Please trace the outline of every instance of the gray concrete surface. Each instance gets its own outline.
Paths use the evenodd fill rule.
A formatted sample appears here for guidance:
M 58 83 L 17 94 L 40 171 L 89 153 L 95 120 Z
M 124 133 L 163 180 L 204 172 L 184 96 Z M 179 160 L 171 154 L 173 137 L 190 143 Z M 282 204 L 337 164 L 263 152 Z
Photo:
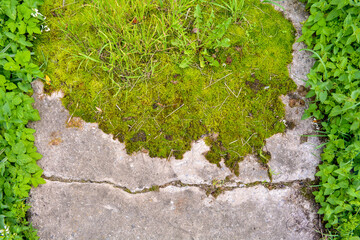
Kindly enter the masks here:
M 48 183 L 31 190 L 31 221 L 39 231 L 40 239 L 209 239 L 295 239 L 308 240 L 317 239 L 318 219 L 315 206 L 312 201 L 303 196 L 304 184 L 314 179 L 319 153 L 314 147 L 320 143 L 318 139 L 300 136 L 313 133 L 315 126 L 311 120 L 301 121 L 301 116 L 306 106 L 301 86 L 313 63 L 309 58 L 309 53 L 296 51 L 304 47 L 301 43 L 294 43 L 294 61 L 289 67 L 290 74 L 301 90 L 281 98 L 286 106 L 286 119 L 282 120 L 289 127 L 285 133 L 277 134 L 266 140 L 264 150 L 271 154 L 271 160 L 265 166 L 253 155 L 248 156 L 239 164 L 240 174 L 236 176 L 224 166 L 219 168 L 205 160 L 204 153 L 210 149 L 202 140 L 193 143 L 191 151 L 187 152 L 182 160 L 151 158 L 145 153 L 140 152 L 130 156 L 126 154 L 124 145 L 98 129 L 97 124 L 87 123 L 72 117 L 61 103 L 62 92 L 54 93 L 50 96 L 43 94 L 43 83 L 37 81 L 33 83 L 35 106 L 39 111 L 42 120 L 30 125 L 37 130 L 35 143 L 43 157 L 39 162 L 44 171 L 44 177 Z M 299 37 L 301 33 L 300 24 L 306 17 L 303 5 L 294 0 L 290 0 L 283 4 L 285 8 L 285 16 L 293 22 Z
M 139 191 L 155 185 L 163 185 L 170 182 L 179 181 L 185 184 L 212 184 L 213 180 L 224 180 L 227 176 L 231 181 L 227 184 L 236 185 L 269 180 L 267 169 L 261 166 L 253 156 L 248 156 L 239 166 L 241 174 L 237 177 L 226 167 L 219 168 L 205 159 L 204 154 L 210 149 L 203 140 L 193 143 L 191 151 L 185 153 L 183 160 L 151 158 L 145 153 L 140 152 L 130 156 L 126 154 L 125 145 L 101 131 L 96 123 L 87 123 L 81 120 L 77 120 L 80 127 L 68 127 L 70 115 L 61 102 L 62 93 L 54 93 L 50 96 L 43 94 L 43 84 L 40 80 L 33 83 L 35 102 L 35 107 L 39 112 L 42 120 L 31 124 L 36 130 L 36 146 L 43 157 L 39 163 L 44 170 L 44 176 L 48 178 L 55 177 L 70 180 L 90 180 L 100 182 L 110 182 L 115 185 L 125 187 L 132 191 Z
M 269 168 L 273 174 L 272 178 L 273 182 L 278 182 L 291 181 L 299 179 L 315 179 L 316 167 L 320 160 L 320 149 L 314 149 L 321 144 L 320 139 L 313 137 L 301 137 L 304 135 L 315 135 L 316 126 L 313 122 L 313 119 L 301 120 L 302 116 L 307 104 L 302 104 L 302 100 L 306 101 L 303 88 L 305 84 L 306 77 L 314 63 L 314 59 L 309 57 L 313 54 L 307 51 L 299 51 L 308 47 L 303 43 L 295 42 L 293 46 L 293 61 L 288 67 L 290 76 L 298 86 L 298 91 L 287 96 L 283 96 L 282 100 L 285 105 L 286 116 L 286 120 L 285 124 L 288 125 L 288 130 L 283 134 L 277 134 L 266 140 L 265 151 L 269 151 L 271 155 L 271 159 L 269 163 Z M 296 30 L 296 41 L 301 35 L 302 23 L 306 21 L 309 13 L 306 13 L 304 4 L 296 0 L 276 2 L 284 7 L 284 9 L 274 6 L 277 10 L 283 12 L 285 17 L 292 22 Z
M 311 209 L 310 205 L 291 188 L 269 190 L 262 186 L 247 188 L 239 188 L 219 196 L 216 200 L 211 197 L 207 197 L 202 190 L 197 187 L 186 187 L 182 188 L 170 186 L 159 191 L 133 195 L 105 184 L 49 182 L 38 191 L 33 191 L 32 203 L 33 209 L 32 214 L 33 224 L 39 228 L 39 232 L 42 239 L 70 240 L 130 239 L 241 239 L 247 240 L 254 239 L 279 240 L 283 239 L 302 240 L 314 238 L 313 227 L 314 213 L 309 213 Z

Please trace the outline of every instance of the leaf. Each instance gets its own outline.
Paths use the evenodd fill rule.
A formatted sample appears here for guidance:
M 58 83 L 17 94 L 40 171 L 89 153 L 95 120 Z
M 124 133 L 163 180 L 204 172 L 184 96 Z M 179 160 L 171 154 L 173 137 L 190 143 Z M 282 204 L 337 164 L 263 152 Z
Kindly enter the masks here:
M 210 66 L 219 67 L 220 65 L 218 61 L 212 57 L 206 56 L 205 55 L 205 59 L 208 61 Z
M 23 142 L 18 142 L 12 149 L 13 153 L 20 155 L 18 154 L 24 154 L 26 152 L 26 148 Z
M 360 89 L 358 89 L 354 91 L 351 93 L 351 98 L 355 100 L 357 99 L 360 94 Z
M 342 11 L 339 9 L 333 9 L 328 15 L 327 14 L 326 21 L 331 21 L 336 18 L 340 15 Z
M 350 128 L 351 131 L 357 131 L 355 130 L 359 129 L 360 123 L 360 121 L 354 121 Z
M 357 105 L 352 102 L 346 102 L 344 105 L 343 109 L 342 107 L 342 112 L 345 112 L 356 107 L 356 106 Z
M 334 93 L 332 95 L 336 102 L 337 101 L 339 103 L 343 103 L 345 101 L 346 97 L 346 96 L 342 94 L 338 94 Z
M 351 14 L 348 14 L 344 21 L 344 25 L 345 29 L 346 27 L 350 27 L 353 22 Z
M 26 26 L 25 22 L 21 21 L 18 26 L 19 31 L 19 35 L 20 34 L 22 35 L 26 33 Z
M 328 95 L 326 91 L 322 91 L 322 93 L 321 91 L 319 95 L 319 99 L 323 104 L 326 100 Z
M 26 134 L 26 139 L 33 142 L 34 140 L 35 142 L 35 138 L 34 135 L 30 134 L 28 134 L 27 136 Z
M 15 105 L 20 105 L 18 104 L 22 103 L 22 100 L 20 96 L 16 96 L 12 99 L 12 103 Z
M 25 65 L 30 62 L 31 56 L 31 55 L 30 51 L 26 50 L 24 51 L 18 51 L 15 56 L 15 61 L 20 64 L 24 66 Z
M 31 84 L 27 82 L 22 82 L 18 83 L 19 90 L 20 89 L 24 92 L 29 92 L 31 88 Z
M 16 31 L 17 25 L 14 21 L 9 21 L 7 24 L 7 25 L 12 33 L 14 33 Z
M 38 7 L 29 7 L 25 5 L 28 5 L 26 0 L 25 0 L 25 4 L 23 4 L 19 6 L 18 7 L 18 14 L 21 19 L 25 20 L 25 21 L 30 19 L 33 12 L 31 9 L 33 8 L 34 9 Z
M 342 110 L 340 106 L 335 106 L 331 111 L 329 115 L 331 117 L 333 117 L 341 114 L 342 112 Z
M 2 0 L 1 6 L 2 6 L 1 8 L 5 10 L 5 14 L 11 19 L 15 21 L 16 19 L 17 12 L 16 11 L 16 7 L 18 3 L 18 1 L 16 0 Z
M 326 188 L 324 192 L 324 195 L 329 195 L 334 192 L 334 189 L 330 188 Z
M 36 187 L 40 184 L 44 184 L 47 182 L 40 176 L 42 175 L 42 171 L 37 172 L 39 173 L 34 174 L 32 178 L 31 177 L 31 182 L 34 187 Z
M 39 20 L 38 20 L 34 18 L 33 18 L 28 21 L 26 29 L 29 34 L 32 35 L 34 33 L 40 34 L 41 32 L 40 28 L 38 26 Z M 133 20 L 133 24 L 137 24 L 137 20 L 136 18 Z
M 217 44 L 215 48 L 221 47 L 223 48 L 227 48 L 231 46 L 230 41 L 230 39 L 226 38 L 225 39 L 221 39 L 223 40 L 217 42 Z
M 4 84 L 8 82 L 7 81 L 5 77 L 6 76 L 0 75 L 0 87 L 6 85 Z
M 8 32 L 4 32 L 5 36 L 6 36 L 12 40 L 15 40 L 16 36 L 15 34 Z
M 307 111 L 306 110 L 301 119 L 301 120 L 305 120 L 311 117 L 312 116 L 311 113 L 310 113 Z
M 26 5 L 27 6 L 32 9 L 33 8 L 38 8 L 39 5 L 43 4 L 43 0 L 24 0 L 24 2 Z
M 34 45 L 30 42 L 26 41 L 26 39 L 24 35 L 20 35 L 18 40 L 16 41 L 19 43 L 24 46 L 28 47 L 32 47 Z
M 8 62 L 4 65 L 4 69 L 8 71 L 11 71 L 15 72 L 20 70 L 20 66 L 14 62 Z
M 199 4 L 197 4 L 194 11 L 195 23 L 195 27 L 199 29 L 201 28 L 202 18 L 202 10 Z
M 40 153 L 34 152 L 32 153 L 30 153 L 30 155 L 34 160 L 38 160 L 42 158 L 42 155 Z
M 190 66 L 192 62 L 192 58 L 190 57 L 185 57 L 185 59 L 182 59 L 184 60 L 180 63 L 179 67 L 182 68 L 186 68 Z
M 33 161 L 33 160 L 29 155 L 25 154 L 21 154 L 17 156 L 17 159 L 16 163 L 20 165 L 24 165 L 29 163 Z
M 220 64 L 217 60 L 213 59 L 214 60 L 210 61 L 210 65 L 209 63 L 210 66 L 219 67 L 220 65 Z
M 38 165 L 34 163 L 31 163 L 25 166 L 25 170 L 30 173 L 35 173 L 39 171 L 43 171 L 42 170 Z
M 2 107 L 3 114 L 10 115 L 11 113 L 11 108 L 8 102 L 6 102 Z
M 349 45 L 357 40 L 356 36 L 357 37 L 356 35 L 351 35 L 348 39 L 346 43 L 346 45 Z
M 10 186 L 9 182 L 5 182 L 4 187 L 4 192 L 6 196 L 11 197 L 12 197 L 13 193 Z
M 11 82 L 8 82 L 6 85 L 6 89 L 10 91 L 13 90 L 17 88 L 17 85 Z
M 313 90 L 311 90 L 307 93 L 306 98 L 310 98 L 316 95 L 315 91 Z
M 200 67 L 203 68 L 205 67 L 205 61 L 203 56 L 201 56 L 199 57 Z

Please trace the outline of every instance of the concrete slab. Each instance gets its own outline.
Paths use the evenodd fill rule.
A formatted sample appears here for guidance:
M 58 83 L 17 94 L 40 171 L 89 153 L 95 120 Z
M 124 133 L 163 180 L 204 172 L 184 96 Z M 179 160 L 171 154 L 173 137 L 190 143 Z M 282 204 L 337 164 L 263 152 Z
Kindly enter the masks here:
M 285 110 L 286 114 L 284 123 L 288 129 L 285 133 L 275 135 L 266 140 L 264 151 L 268 151 L 271 155 L 271 159 L 269 162 L 269 169 L 272 174 L 272 178 L 273 182 L 283 182 L 303 179 L 308 179 L 315 180 L 316 167 L 319 163 L 321 150 L 315 148 L 322 143 L 319 139 L 314 137 L 310 138 L 304 137 L 304 135 L 316 135 L 315 130 L 316 126 L 312 119 L 304 120 L 300 120 L 307 106 L 307 99 L 305 99 L 306 91 L 304 87 L 307 78 L 306 76 L 309 72 L 315 61 L 310 57 L 312 53 L 305 51 L 299 51 L 308 47 L 303 43 L 295 42 L 293 46 L 293 61 L 288 67 L 290 76 L 298 86 L 297 91 L 286 96 L 282 96 L 282 100 L 285 105 Z M 292 22 L 296 30 L 296 41 L 301 35 L 302 23 L 307 20 L 308 14 L 305 10 L 305 5 L 297 0 L 284 1 L 278 2 L 284 9 L 274 5 L 275 9 L 284 13 L 284 16 Z
M 255 239 L 278 240 L 282 239 L 297 240 L 310 240 L 316 238 L 314 221 L 316 217 L 312 211 L 309 203 L 299 195 L 294 189 L 287 187 L 283 189 L 269 190 L 262 186 L 257 186 L 249 188 L 240 188 L 223 194 L 216 199 L 212 197 L 207 197 L 202 189 L 195 187 L 186 187 L 182 188 L 171 186 L 162 189 L 158 192 L 151 192 L 139 194 L 130 194 L 106 184 L 76 183 L 65 183 L 48 181 L 48 183 L 32 191 L 32 208 L 31 213 L 34 226 L 38 228 L 40 239 L 72 240 L 127 239 L 245 239 Z
M 285 134 L 277 134 L 267 139 L 265 148 L 271 155 L 271 159 L 268 164 L 271 172 L 272 172 L 272 182 L 284 182 L 305 179 L 315 180 L 316 168 L 320 160 L 320 149 L 315 149 L 320 143 L 319 139 L 314 137 L 304 137 L 307 135 L 314 135 L 315 126 L 312 119 L 305 120 L 301 120 L 301 117 L 304 111 L 305 106 L 292 108 L 289 106 L 290 96 L 284 96 L 282 99 L 286 106 L 286 123 L 289 127 Z
M 107 135 L 99 129 L 97 124 L 84 122 L 80 119 L 76 119 L 76 124 L 71 116 L 61 103 L 62 93 L 54 93 L 50 96 L 43 93 L 43 83 L 36 80 L 33 84 L 34 92 L 35 108 L 39 110 L 41 120 L 30 125 L 37 130 L 35 143 L 43 157 L 38 163 L 44 170 L 44 176 L 48 178 L 55 177 L 71 180 L 90 180 L 98 182 L 110 182 L 119 186 L 125 187 L 132 191 L 137 191 L 157 185 L 163 185 L 170 182 L 179 181 L 186 184 L 211 184 L 215 180 L 223 180 L 227 178 L 232 180 L 232 185 L 261 181 L 269 181 L 267 169 L 261 166 L 253 156 L 248 156 L 240 165 L 240 176 L 236 176 L 224 165 L 220 168 L 208 162 L 203 155 L 210 149 L 203 140 L 193 143 L 191 151 L 185 153 L 183 160 L 151 158 L 145 153 L 140 152 L 130 156 L 126 154 L 125 145 L 113 139 L 112 135 Z
M 240 174 L 236 176 L 224 166 L 219 168 L 205 160 L 204 153 L 210 149 L 202 140 L 193 143 L 191 151 L 187 152 L 182 160 L 151 158 L 146 153 L 140 152 L 130 156 L 126 154 L 125 146 L 100 130 L 96 124 L 87 123 L 71 116 L 61 103 L 62 93 L 54 93 L 50 96 L 43 94 L 43 84 L 37 80 L 34 84 L 35 107 L 39 110 L 42 120 L 30 125 L 37 130 L 35 143 L 43 157 L 39 162 L 48 183 L 31 191 L 31 221 L 39 231 L 40 239 L 178 239 L 305 239 L 320 239 L 316 234 L 317 222 L 316 207 L 300 194 L 302 180 L 313 179 L 318 161 L 319 150 L 315 150 L 315 146 L 319 144 L 319 140 L 300 136 L 312 133 L 315 127 L 312 120 L 301 121 L 301 116 L 305 108 L 303 80 L 314 62 L 308 58 L 310 53 L 295 51 L 305 47 L 299 43 L 294 43 L 294 62 L 289 67 L 290 74 L 299 87 L 300 91 L 281 97 L 286 107 L 286 121 L 289 130 L 282 134 L 277 134 L 266 140 L 264 151 L 271 153 L 271 159 L 267 165 L 261 165 L 255 155 L 249 155 L 239 164 Z M 290 0 L 282 3 L 285 7 L 285 14 L 295 25 L 298 37 L 301 33 L 300 22 L 306 19 L 303 5 L 295 0 Z M 216 199 L 209 194 L 209 190 L 222 192 Z M 273 184 L 269 185 L 268 172 L 272 173 Z

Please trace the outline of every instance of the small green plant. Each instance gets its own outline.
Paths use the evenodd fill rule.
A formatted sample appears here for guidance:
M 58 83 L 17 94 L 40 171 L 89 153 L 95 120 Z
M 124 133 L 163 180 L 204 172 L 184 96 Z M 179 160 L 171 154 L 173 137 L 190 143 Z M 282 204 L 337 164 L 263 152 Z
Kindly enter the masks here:
M 220 48 L 227 48 L 231 46 L 229 38 L 223 38 L 233 20 L 232 16 L 217 24 L 215 21 L 215 17 L 214 10 L 211 10 L 210 14 L 204 14 L 201 5 L 197 4 L 194 11 L 194 25 L 191 32 L 196 34 L 196 39 L 192 39 L 190 35 L 186 34 L 186 29 L 177 29 L 178 37 L 171 41 L 172 45 L 177 47 L 180 52 L 184 52 L 185 56 L 179 66 L 182 68 L 190 67 L 194 62 L 195 58 L 197 57 L 201 68 L 204 68 L 207 64 L 211 66 L 218 67 L 220 66 L 219 62 L 213 56 Z
M 43 1 L 35 0 L 16 1 L 12 0 L 1 0 L 0 5 L 0 120 L 0 239 L 37 239 L 36 232 L 28 222 L 26 218 L 26 212 L 29 208 L 25 201 L 28 196 L 31 186 L 35 187 L 45 182 L 41 177 L 43 171 L 35 162 L 41 158 L 34 145 L 34 130 L 26 127 L 29 121 L 39 120 L 39 113 L 31 106 L 34 101 L 30 96 L 31 92 L 31 83 L 34 78 L 43 76 L 39 68 L 32 60 L 33 52 L 30 51 L 35 34 L 41 34 L 41 24 L 44 19 L 37 9 Z
M 360 7 L 357 2 L 349 1 L 308 0 L 307 5 L 311 13 L 303 28 L 303 34 L 299 41 L 303 41 L 307 44 L 317 61 L 308 76 L 307 86 L 312 87 L 307 97 L 314 99 L 302 118 L 314 117 L 321 125 L 328 138 L 321 156 L 322 162 L 316 175 L 320 178 L 320 185 L 319 190 L 314 192 L 315 199 L 321 206 L 319 212 L 323 217 L 327 227 L 333 232 L 331 236 L 335 239 L 360 239 L 360 143 L 360 103 L 359 99 L 360 93 Z
M 223 0 L 219 2 L 212 2 L 210 3 L 221 8 L 229 12 L 232 18 L 232 20 L 237 22 L 241 20 L 241 17 L 240 17 L 244 7 L 244 0 L 231 0 L 227 1 Z
M 258 152 L 258 156 L 259 156 L 261 161 L 263 164 L 267 164 L 271 158 L 271 157 L 270 153 L 262 150 L 264 146 L 265 145 L 263 145 Z
M 218 188 L 223 187 L 225 183 L 225 180 L 220 180 L 214 179 L 212 182 L 213 187 Z

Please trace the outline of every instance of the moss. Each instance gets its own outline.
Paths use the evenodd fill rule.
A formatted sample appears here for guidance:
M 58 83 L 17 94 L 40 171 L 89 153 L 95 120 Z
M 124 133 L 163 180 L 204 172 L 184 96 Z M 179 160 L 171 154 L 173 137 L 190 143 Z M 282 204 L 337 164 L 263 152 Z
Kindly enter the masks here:
M 267 163 L 270 161 L 271 157 L 271 153 L 267 151 L 263 151 L 261 148 L 258 153 L 258 158 L 260 161 L 260 162 L 263 166 L 267 166 Z
M 218 187 L 212 186 L 213 187 L 208 187 L 204 190 L 206 190 L 206 195 L 208 196 L 212 195 L 215 199 L 216 198 L 220 195 L 225 192 L 226 189 L 222 187 Z
M 138 39 L 142 52 L 128 54 L 128 61 L 114 60 L 121 57 L 120 49 L 129 51 L 123 36 L 121 41 L 118 34 L 125 25 L 133 29 L 135 34 L 142 26 L 153 26 L 154 16 L 159 12 L 166 14 L 166 9 L 150 8 L 135 17 L 128 13 L 122 15 L 116 12 L 118 8 L 111 8 L 111 4 L 116 4 L 114 0 L 105 1 L 102 10 L 92 8 L 92 1 L 79 1 L 64 7 L 60 4 L 50 0 L 46 0 L 42 10 L 48 18 L 51 32 L 43 35 L 38 42 L 36 51 L 49 57 L 46 72 L 52 80 L 51 89 L 62 89 L 65 94 L 63 102 L 73 115 L 89 122 L 98 122 L 101 129 L 107 133 L 111 133 L 118 139 L 126 144 L 126 149 L 129 154 L 144 149 L 149 150 L 149 156 L 167 158 L 172 155 L 180 159 L 186 151 L 190 150 L 191 142 L 216 133 L 217 137 L 206 142 L 212 147 L 206 156 L 211 163 L 218 164 L 223 159 L 229 168 L 238 174 L 238 164 L 247 154 L 258 152 L 266 138 L 285 130 L 285 126 L 281 121 L 284 117 L 284 107 L 279 96 L 297 88 L 294 82 L 289 78 L 287 66 L 292 60 L 292 45 L 294 41 L 294 27 L 269 5 L 262 4 L 257 0 L 249 0 L 245 1 L 244 20 L 239 23 L 231 25 L 226 36 L 230 39 L 231 47 L 222 49 L 213 53 L 217 61 L 221 63 L 220 67 L 200 67 L 195 64 L 191 67 L 183 69 L 178 64 L 182 54 L 167 49 L 161 49 L 149 53 L 144 42 L 145 38 Z M 116 14 L 123 16 L 113 23 L 106 21 L 106 16 L 116 17 Z M 218 12 L 216 21 L 222 21 L 226 13 Z M 143 73 L 145 77 L 137 78 L 133 76 Z M 160 31 L 161 26 L 157 25 L 155 31 Z
M 225 191 L 223 190 L 225 189 L 220 188 L 216 188 L 215 190 L 211 192 L 211 195 L 215 198 L 216 198 Z
M 69 117 L 66 123 L 66 127 L 71 128 L 81 128 L 79 129 L 83 128 L 83 122 L 81 118 L 77 117 Z
M 160 191 L 160 187 L 156 185 L 154 187 L 153 185 L 150 189 L 149 187 L 149 191 L 159 192 Z
M 314 197 L 313 193 L 315 191 L 317 191 L 317 188 L 313 187 L 314 186 L 318 185 L 318 181 L 300 181 L 299 184 L 301 186 L 300 191 L 301 195 L 306 199 L 311 202 L 314 202 L 315 195 Z

